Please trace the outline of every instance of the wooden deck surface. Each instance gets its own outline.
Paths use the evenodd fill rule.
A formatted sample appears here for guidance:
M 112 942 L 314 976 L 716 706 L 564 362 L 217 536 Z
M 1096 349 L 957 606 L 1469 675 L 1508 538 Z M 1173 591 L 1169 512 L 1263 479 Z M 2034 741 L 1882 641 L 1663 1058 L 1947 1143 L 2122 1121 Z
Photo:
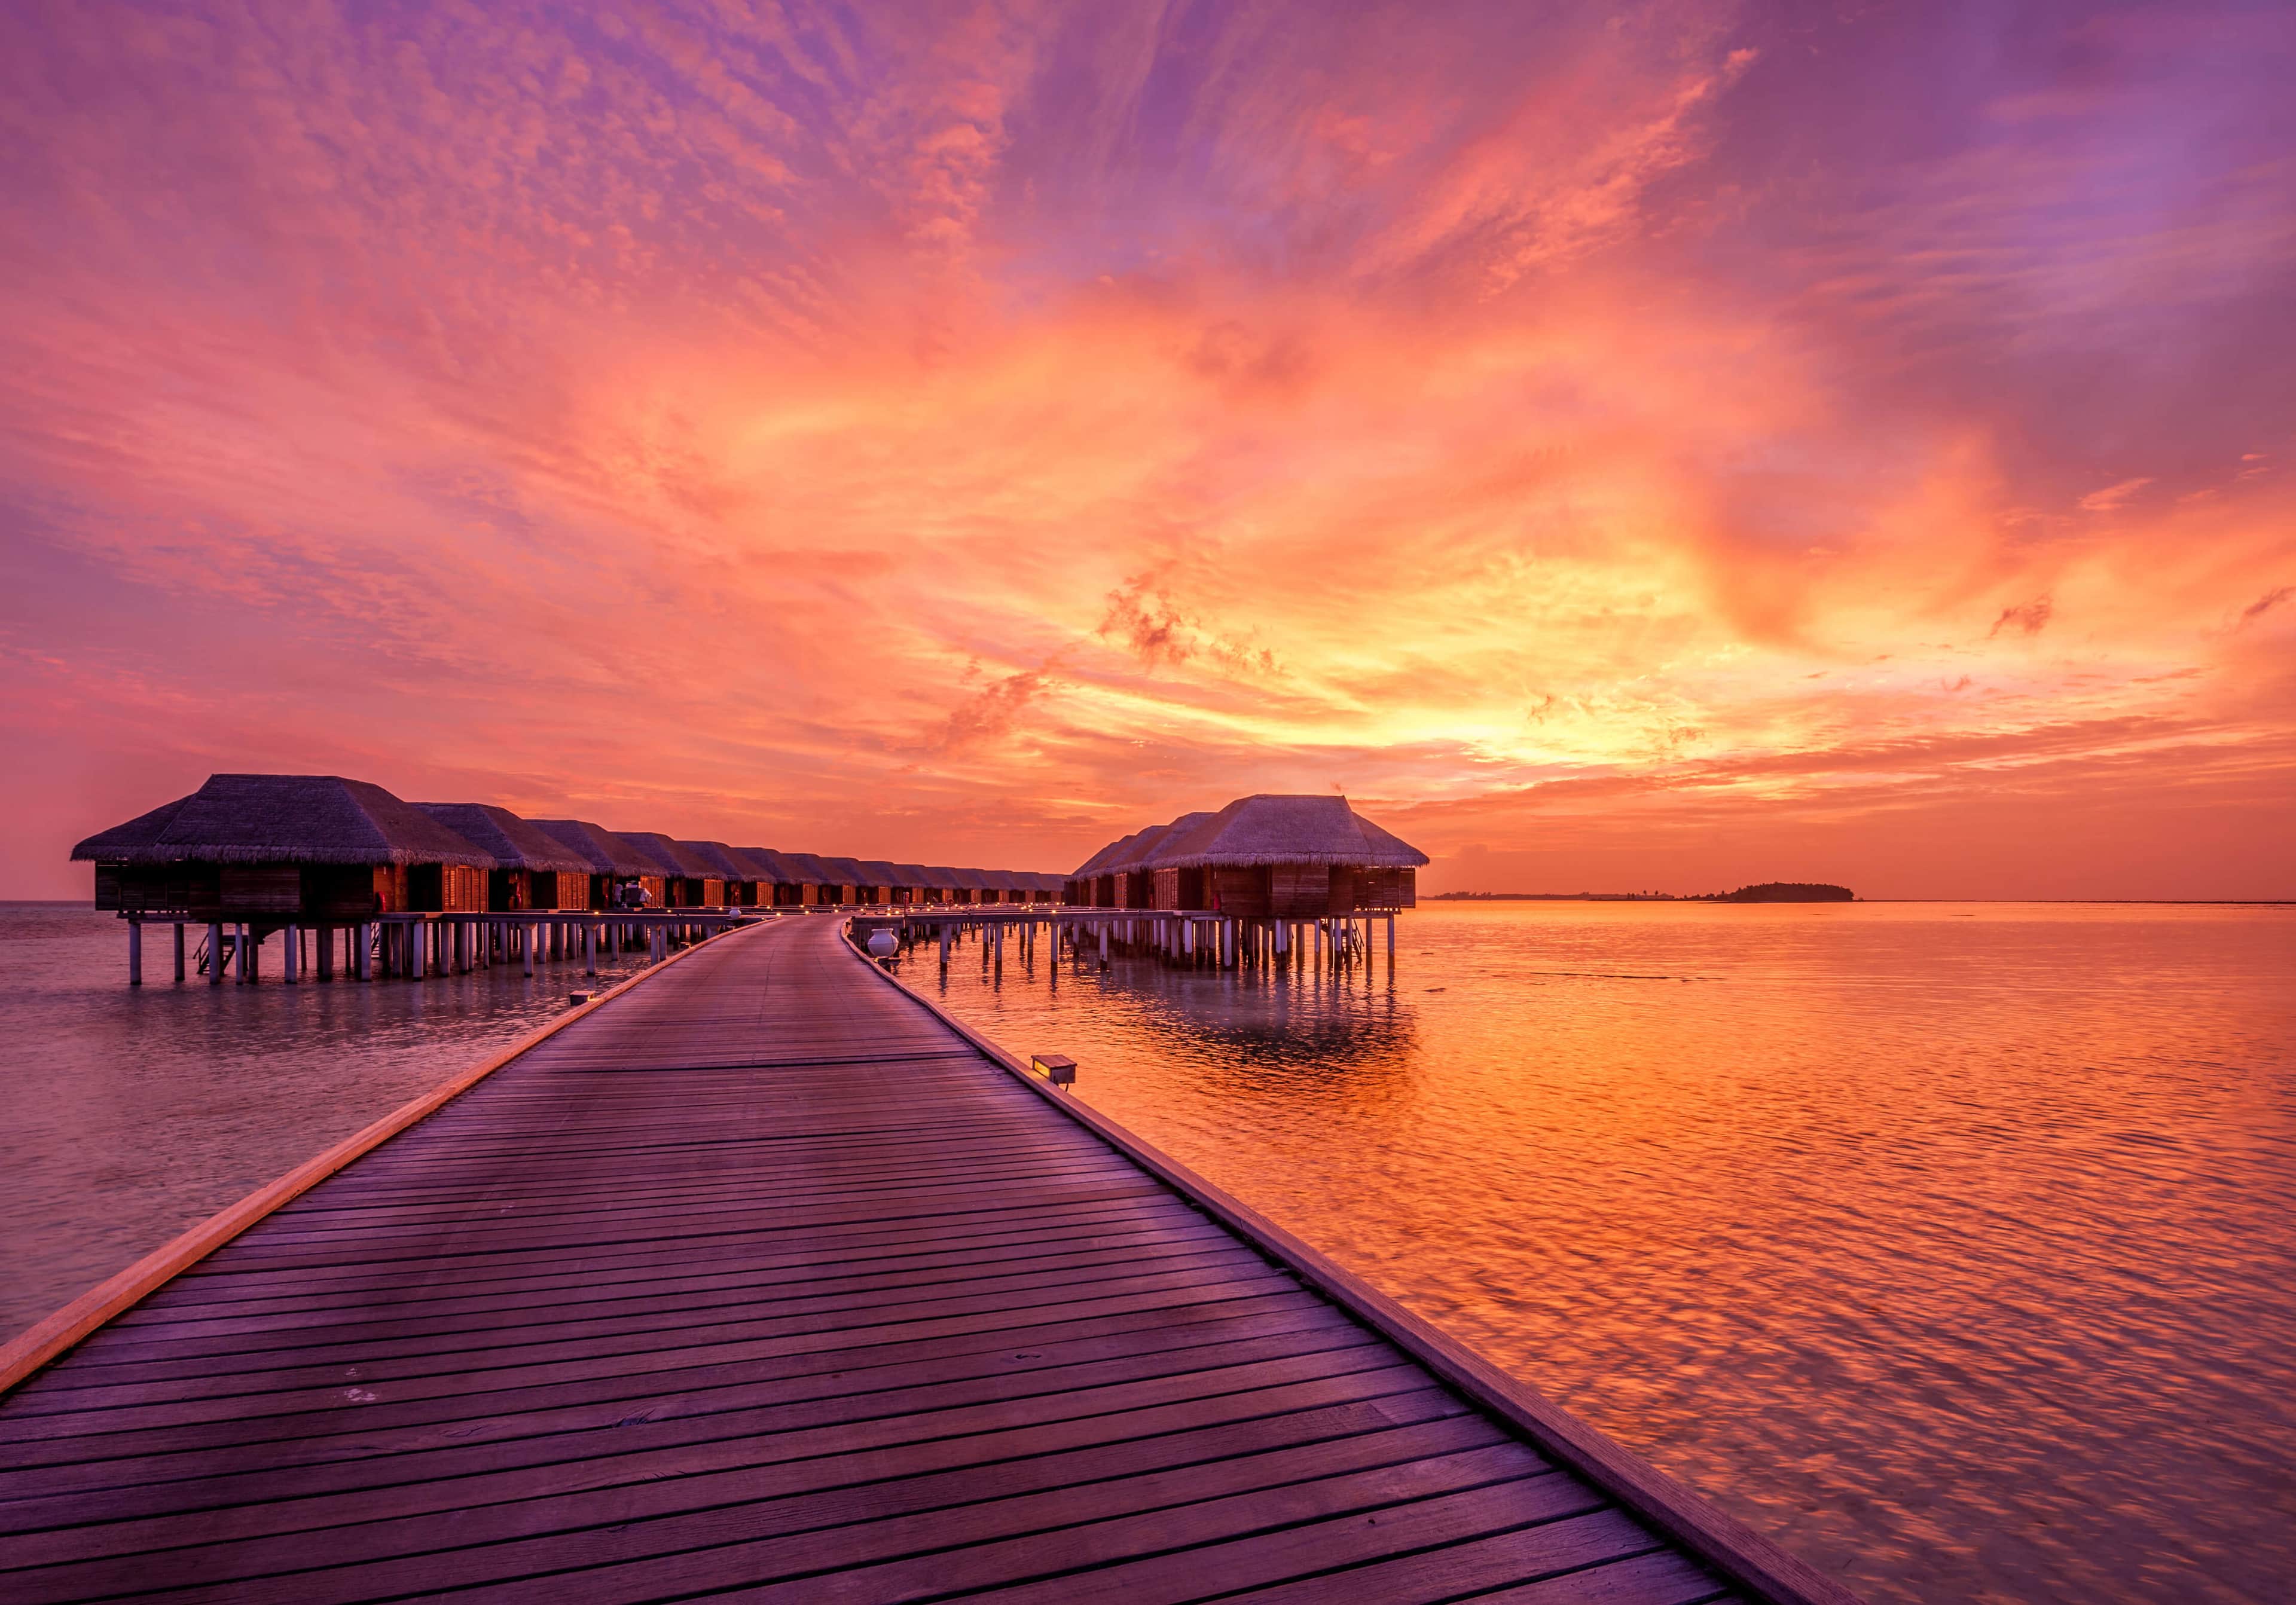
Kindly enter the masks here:
M 555 1036 L 191 1267 L 0 1401 L 0 1597 L 13 1604 L 128 1595 L 302 1605 L 472 1591 L 488 1601 L 650 1601 L 728 1592 L 779 1601 L 917 1601 L 982 1593 L 1011 1601 L 1504 1601 L 1514 1605 L 1685 1605 L 1732 1596 L 1725 1583 L 1196 1204 L 1055 1109 L 859 963 L 818 919 L 779 921 L 721 938 Z

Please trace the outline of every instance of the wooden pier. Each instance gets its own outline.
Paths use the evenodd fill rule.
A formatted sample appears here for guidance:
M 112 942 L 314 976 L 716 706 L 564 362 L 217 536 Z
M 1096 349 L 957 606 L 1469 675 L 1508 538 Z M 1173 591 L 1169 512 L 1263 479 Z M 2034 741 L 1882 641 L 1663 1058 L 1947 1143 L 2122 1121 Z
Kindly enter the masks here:
M 1040 938 L 1051 940 L 1053 961 L 1095 962 L 1104 970 L 1114 954 L 1148 957 L 1185 968 L 1290 970 L 1372 964 L 1383 930 L 1386 962 L 1391 971 L 1396 954 L 1396 916 L 1392 912 L 1294 920 L 1240 919 L 1216 912 L 1084 907 L 959 907 L 855 911 L 854 923 L 864 930 L 890 929 L 907 954 L 922 943 L 937 946 L 940 968 L 949 967 L 954 946 L 970 938 L 980 942 L 983 963 L 1002 964 L 1008 945 L 1018 946 L 1021 960 L 1033 962 Z
M 380 914 L 360 921 L 311 925 L 149 920 L 128 916 L 128 985 L 143 986 L 143 933 L 145 924 L 173 926 L 173 983 L 257 983 L 268 936 L 277 934 L 283 981 L 421 979 L 518 963 L 531 976 L 537 966 L 580 960 L 586 974 L 597 975 L 602 955 L 642 952 L 655 962 L 695 941 L 762 917 L 751 911 L 677 910 L 411 913 Z M 192 929 L 206 933 L 195 950 L 186 941 Z
M 721 1593 L 787 1600 L 1431 1601 L 1468 1598 L 1534 1605 L 1846 1601 L 1841 1591 L 1411 1317 L 1268 1223 L 1018 1068 L 858 957 L 835 921 L 816 917 L 737 928 L 654 967 L 492 1070 L 373 1131 L 0 1353 L 1 1596 L 18 1603 L 121 1596 L 307 1604 L 471 1591 L 488 1601 L 642 1601 Z

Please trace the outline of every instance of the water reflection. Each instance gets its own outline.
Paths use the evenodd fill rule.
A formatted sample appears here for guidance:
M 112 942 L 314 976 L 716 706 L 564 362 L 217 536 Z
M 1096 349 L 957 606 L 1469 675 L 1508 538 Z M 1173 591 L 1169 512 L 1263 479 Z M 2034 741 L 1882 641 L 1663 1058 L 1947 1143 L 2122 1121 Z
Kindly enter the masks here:
M 1016 1052 L 1056 1047 L 1080 1060 L 1078 1093 L 1879 1600 L 2253 1600 L 2296 1597 L 2296 1481 L 2284 1474 L 2296 1408 L 2296 910 L 1532 905 L 1422 910 L 1406 921 L 1398 973 L 1223 976 L 1119 959 L 1109 975 L 952 966 L 948 1005 Z

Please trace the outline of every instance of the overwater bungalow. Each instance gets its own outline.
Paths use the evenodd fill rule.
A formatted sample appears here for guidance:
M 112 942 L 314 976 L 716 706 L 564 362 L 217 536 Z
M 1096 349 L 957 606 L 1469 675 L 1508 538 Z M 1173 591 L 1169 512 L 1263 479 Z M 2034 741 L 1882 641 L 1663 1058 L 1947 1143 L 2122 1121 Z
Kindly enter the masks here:
M 594 823 L 568 819 L 527 821 L 529 824 L 569 849 L 589 866 L 588 908 L 601 910 L 621 905 L 618 895 L 624 887 L 636 886 L 652 907 L 663 907 L 666 872 L 656 857 Z
M 843 889 L 822 857 L 810 854 L 785 851 L 777 855 L 790 872 L 798 877 L 798 905 L 807 907 L 839 906 L 844 902 Z
M 787 856 L 776 850 L 753 847 L 732 848 L 738 859 L 750 867 L 757 889 L 757 903 L 760 907 L 785 907 L 800 905 L 802 886 L 795 868 L 787 860 Z
M 1113 841 L 1096 853 L 1068 878 L 1068 901 L 1074 905 L 1104 908 L 1119 908 L 1120 877 L 1128 866 L 1137 861 L 1137 848 L 1142 839 L 1161 832 L 1169 827 L 1150 826 Z
M 95 864 L 94 905 L 131 921 L 131 979 L 140 979 L 140 925 L 148 921 L 178 925 L 178 979 L 182 966 L 181 925 L 206 922 L 216 933 L 209 950 L 219 978 L 223 925 L 243 926 L 253 946 L 273 930 L 308 926 L 322 930 L 362 924 L 385 913 L 483 911 L 494 856 L 420 808 L 373 784 L 337 776 L 217 774 L 197 791 L 78 843 L 70 857 Z
M 920 867 L 927 903 L 937 905 L 951 905 L 958 901 L 955 885 L 955 872 L 948 865 L 925 865 Z
M 620 838 L 657 863 L 663 881 L 662 907 L 673 909 L 721 906 L 724 900 L 722 880 L 713 874 L 709 864 L 665 833 L 619 831 Z
M 836 901 L 839 905 L 850 906 L 873 901 L 867 894 L 873 890 L 859 862 L 852 857 L 824 856 L 820 859 L 828 879 L 825 884 L 835 887 L 840 894 Z
M 721 842 L 681 840 L 676 844 L 689 856 L 704 863 L 719 883 L 721 905 L 754 906 L 758 901 L 756 868 L 729 846 Z
M 488 872 L 484 908 L 492 913 L 588 908 L 589 865 L 585 859 L 509 809 L 481 804 L 423 802 L 414 806 L 488 853 L 495 862 Z
M 1210 910 L 1242 919 L 1302 920 L 1354 913 L 1387 913 L 1415 905 L 1415 870 L 1430 862 L 1425 855 L 1354 812 L 1341 796 L 1311 795 L 1257 795 L 1233 802 L 1216 814 L 1168 826 L 1141 864 L 1152 882 L 1152 907 Z
M 866 901 L 883 905 L 906 905 L 911 901 L 910 889 L 904 882 L 900 869 L 888 860 L 860 861 L 859 869 L 866 883 L 865 889 L 873 894 Z

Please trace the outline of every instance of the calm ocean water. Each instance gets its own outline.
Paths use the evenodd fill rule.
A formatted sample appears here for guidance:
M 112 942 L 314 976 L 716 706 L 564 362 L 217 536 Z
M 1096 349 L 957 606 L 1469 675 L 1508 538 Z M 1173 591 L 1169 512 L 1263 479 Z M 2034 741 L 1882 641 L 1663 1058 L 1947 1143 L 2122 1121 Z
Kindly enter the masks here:
M 950 1006 L 1013 1049 L 1071 1052 L 1094 1102 L 1874 1599 L 2287 1601 L 2296 1582 L 2296 909 L 1881 905 L 1518 905 L 1428 906 L 1404 919 L 1396 974 L 1218 977 L 1120 960 L 1109 976 L 1009 963 L 998 979 L 964 948 L 944 990 Z M 0 1026 L 8 1115 L 0 1128 L 0 1331 L 11 1331 L 562 1008 L 578 965 L 528 980 L 513 968 L 422 986 L 171 987 L 163 940 L 146 957 L 159 984 L 128 991 L 119 924 L 81 908 L 0 905 Z
M 1119 961 L 1110 975 L 980 970 L 978 947 L 953 965 L 944 1001 L 1007 1048 L 1075 1055 L 1082 1096 L 1874 1600 L 2284 1601 L 2296 1597 L 2296 908 L 1508 904 L 1426 906 L 1402 920 L 1395 975 L 1218 977 Z M 908 977 L 939 987 L 929 960 Z

